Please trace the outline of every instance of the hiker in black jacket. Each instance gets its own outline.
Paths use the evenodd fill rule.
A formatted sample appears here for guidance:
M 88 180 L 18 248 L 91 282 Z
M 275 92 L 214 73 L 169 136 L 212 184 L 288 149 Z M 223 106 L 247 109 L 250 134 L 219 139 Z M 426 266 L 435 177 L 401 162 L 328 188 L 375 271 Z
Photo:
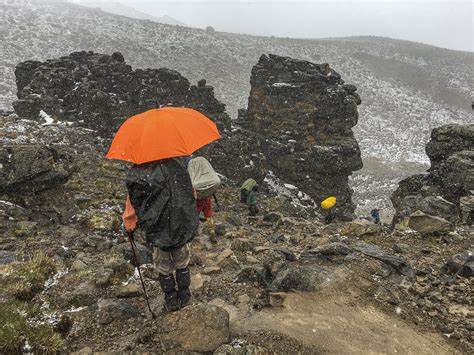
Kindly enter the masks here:
M 167 310 L 173 311 L 185 306 L 190 303 L 191 295 L 189 288 L 190 284 L 190 274 L 188 266 L 190 255 L 189 243 L 197 233 L 198 219 L 193 191 L 189 175 L 181 158 L 171 158 L 133 166 L 127 178 L 126 183 L 130 200 L 138 219 L 138 226 L 144 231 L 146 240 L 153 248 L 153 255 L 155 266 L 158 270 L 160 286 L 165 294 L 165 306 Z

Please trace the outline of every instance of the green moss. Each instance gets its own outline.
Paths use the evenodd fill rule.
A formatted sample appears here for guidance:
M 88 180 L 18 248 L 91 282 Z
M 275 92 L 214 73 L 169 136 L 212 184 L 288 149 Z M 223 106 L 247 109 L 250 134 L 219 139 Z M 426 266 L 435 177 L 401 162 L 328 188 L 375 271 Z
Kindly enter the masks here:
M 40 314 L 40 309 L 38 305 L 21 302 L 15 300 L 0 304 L 0 318 L 2 321 L 0 328 L 0 353 L 17 353 L 21 352 L 26 343 L 31 347 L 31 351 L 39 353 L 51 353 L 59 351 L 62 345 L 62 340 L 59 334 L 55 333 L 51 327 L 43 324 L 38 324 L 34 321 Z
M 39 253 L 26 262 L 18 264 L 12 264 L 10 267 L 10 273 L 7 279 L 5 288 L 9 291 L 12 292 L 15 297 L 20 300 L 30 300 L 39 292 L 43 290 L 45 281 L 56 271 L 55 261 L 43 254 Z

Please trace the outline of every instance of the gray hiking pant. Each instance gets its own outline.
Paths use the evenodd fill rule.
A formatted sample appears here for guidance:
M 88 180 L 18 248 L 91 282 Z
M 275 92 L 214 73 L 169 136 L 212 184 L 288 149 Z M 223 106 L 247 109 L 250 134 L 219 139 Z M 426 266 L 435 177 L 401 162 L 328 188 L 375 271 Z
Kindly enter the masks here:
M 153 247 L 153 257 L 155 266 L 159 273 L 167 275 L 172 274 L 175 270 L 180 269 L 186 268 L 188 266 L 190 259 L 190 249 L 188 244 L 186 244 L 179 249 L 169 252 L 163 251 L 157 247 Z

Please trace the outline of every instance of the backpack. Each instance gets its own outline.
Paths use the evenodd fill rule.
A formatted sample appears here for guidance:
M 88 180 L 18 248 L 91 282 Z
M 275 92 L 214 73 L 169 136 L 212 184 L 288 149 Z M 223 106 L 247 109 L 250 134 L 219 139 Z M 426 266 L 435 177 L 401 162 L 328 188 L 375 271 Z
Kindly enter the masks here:
M 192 184 L 196 192 L 198 199 L 205 199 L 213 195 L 221 184 L 221 180 L 207 159 L 203 157 L 197 157 L 190 160 L 188 166 L 188 172 L 190 176 Z
M 242 185 L 240 191 L 240 202 L 245 203 L 247 203 L 248 196 L 250 192 L 257 183 L 254 179 L 250 178 L 249 177 Z

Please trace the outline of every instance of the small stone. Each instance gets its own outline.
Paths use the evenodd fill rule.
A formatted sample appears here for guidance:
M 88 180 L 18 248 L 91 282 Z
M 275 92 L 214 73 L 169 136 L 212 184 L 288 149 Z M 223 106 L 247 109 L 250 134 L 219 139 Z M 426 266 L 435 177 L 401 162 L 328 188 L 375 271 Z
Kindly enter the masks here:
M 373 234 L 381 233 L 383 229 L 380 225 L 375 224 L 367 220 L 359 219 L 360 220 L 355 220 L 346 224 L 341 230 L 341 234 L 351 237 L 360 237 Z
M 246 257 L 246 261 L 251 264 L 258 263 L 259 261 L 258 259 L 251 255 L 247 255 Z
M 474 263 L 473 261 L 469 261 L 465 263 L 460 272 L 460 276 L 468 278 L 473 277 L 474 273 Z
M 207 267 L 202 270 L 202 274 L 207 275 L 215 274 L 220 272 L 221 270 L 221 268 L 217 266 L 211 266 Z
M 231 249 L 233 250 L 245 252 L 246 251 L 252 250 L 252 245 L 249 239 L 245 238 L 237 238 L 232 241 Z
M 390 304 L 397 305 L 401 302 L 398 295 L 394 290 L 380 286 L 375 293 L 375 296 L 378 300 L 386 302 Z
M 130 283 L 129 285 L 123 286 L 116 292 L 116 296 L 119 298 L 128 298 L 137 297 L 141 295 L 141 290 L 139 286 L 133 283 Z
M 139 316 L 140 314 L 136 307 L 124 300 L 105 299 L 101 299 L 98 303 L 98 310 L 97 314 L 98 318 L 98 322 L 101 324 L 108 324 L 116 320 L 125 320 L 130 318 Z
M 242 219 L 236 214 L 235 213 L 231 213 L 226 217 L 226 221 L 230 224 L 238 227 L 243 225 Z
M 75 307 L 90 306 L 96 302 L 96 294 L 97 292 L 93 281 L 88 280 L 80 284 L 76 287 L 74 289 L 67 297 L 67 302 L 66 300 L 67 305 Z
M 111 283 L 111 279 L 113 275 L 113 270 L 109 269 L 100 268 L 97 272 L 95 276 L 95 284 L 100 287 L 105 287 L 110 285 Z
M 273 248 L 273 252 L 274 251 L 284 256 L 286 260 L 291 261 L 296 261 L 297 259 L 296 255 L 290 250 L 286 248 Z
M 281 292 L 270 292 L 269 295 L 269 302 L 272 307 L 283 307 L 285 301 L 287 297 L 287 293 Z
M 258 246 L 252 249 L 255 253 L 259 253 L 265 251 L 271 250 L 271 248 L 266 246 Z
M 225 224 L 221 223 L 216 223 L 215 228 L 215 232 L 217 236 L 224 236 L 226 234 L 227 230 L 227 226 Z
M 225 249 L 217 258 L 217 264 L 220 268 L 225 269 L 231 269 L 235 270 L 240 268 L 240 265 L 235 255 L 231 249 Z
M 194 291 L 198 290 L 203 287 L 204 283 L 204 281 L 201 274 L 195 274 L 191 276 L 191 280 L 190 289 Z
M 277 212 L 270 212 L 265 214 L 264 213 L 263 220 L 265 222 L 270 222 L 270 226 L 273 225 L 278 225 L 282 220 L 283 215 Z
M 77 259 L 72 263 L 71 268 L 71 270 L 75 272 L 78 272 L 84 270 L 89 266 L 81 260 Z
M 410 250 L 410 246 L 408 244 L 402 243 L 395 243 L 393 247 L 393 251 L 396 253 L 402 254 L 406 253 Z
M 248 294 L 242 294 L 244 295 L 240 295 L 238 298 L 239 303 L 244 304 L 248 304 L 250 302 L 250 298 Z

